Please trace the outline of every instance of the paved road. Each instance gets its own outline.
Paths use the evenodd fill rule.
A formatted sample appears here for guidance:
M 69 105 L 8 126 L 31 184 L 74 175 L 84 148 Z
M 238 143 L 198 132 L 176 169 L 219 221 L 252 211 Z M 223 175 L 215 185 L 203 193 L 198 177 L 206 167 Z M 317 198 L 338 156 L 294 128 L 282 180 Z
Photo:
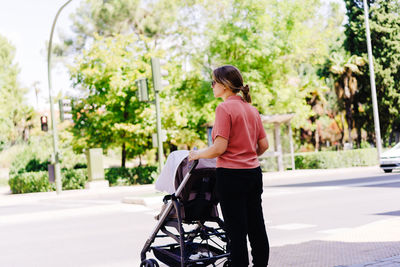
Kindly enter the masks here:
M 263 201 L 265 215 L 271 246 L 271 266 L 335 266 L 356 264 L 394 256 L 400 255 L 400 193 L 400 173 L 384 174 L 377 168 L 370 167 L 323 171 L 297 171 L 290 173 L 265 174 Z M 116 188 L 101 192 L 70 192 L 57 196 L 52 193 L 0 197 L 0 266 L 138 266 L 140 250 L 155 224 L 153 217 L 158 211 L 159 205 L 154 203 L 148 206 L 125 204 L 120 201 L 127 196 L 155 197 L 150 185 L 145 187 Z

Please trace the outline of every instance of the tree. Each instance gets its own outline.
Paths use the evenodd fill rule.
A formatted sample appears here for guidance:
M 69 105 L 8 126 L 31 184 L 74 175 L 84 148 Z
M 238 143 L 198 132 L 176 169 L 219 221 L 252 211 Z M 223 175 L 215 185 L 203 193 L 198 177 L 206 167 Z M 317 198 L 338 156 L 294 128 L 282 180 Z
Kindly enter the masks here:
M 355 55 L 351 56 L 347 55 L 348 56 L 344 58 L 341 53 L 333 53 L 330 59 L 330 71 L 335 75 L 336 80 L 334 85 L 340 107 L 345 110 L 348 129 L 348 140 L 352 147 L 353 142 L 351 135 L 354 123 L 353 113 L 355 108 L 359 109 L 358 108 L 358 103 L 356 103 L 354 98 L 357 93 L 359 89 L 358 82 L 358 76 L 363 75 L 362 68 L 366 63 L 363 58 Z
M 399 18 L 400 14 L 400 0 L 368 0 L 369 7 L 370 27 L 371 33 L 373 61 L 375 70 L 377 95 L 380 118 L 380 124 L 383 138 L 387 140 L 392 131 L 400 131 L 400 117 L 398 106 L 400 102 L 400 22 Z M 367 60 L 367 51 L 363 7 L 363 1 L 359 0 L 345 0 L 347 10 L 348 22 L 345 26 L 346 39 L 344 45 L 345 48 L 350 54 L 360 56 Z M 369 72 L 367 69 L 359 80 L 359 91 L 355 96 L 361 104 L 365 105 L 365 112 L 360 114 L 357 120 L 368 132 L 370 141 L 374 140 L 374 133 L 373 116 L 369 76 Z
M 35 115 L 33 109 L 24 103 L 24 97 L 27 91 L 24 87 L 23 89 L 18 82 L 18 76 L 19 72 L 18 65 L 14 63 L 15 53 L 15 48 L 6 38 L 0 35 L 0 150 L 4 145 L 13 144 L 19 140 L 27 141 L 29 134 L 29 129 L 33 127 L 33 120 Z
M 112 37 L 104 37 L 96 36 L 95 41 L 90 49 L 84 51 L 82 56 L 78 57 L 74 66 L 70 68 L 71 75 L 75 87 L 81 89 L 86 96 L 73 104 L 73 119 L 75 123 L 72 130 L 75 137 L 74 150 L 78 152 L 93 147 L 100 147 L 105 150 L 118 146 L 122 148 L 121 166 L 125 167 L 126 159 L 143 154 L 145 150 L 149 148 L 151 143 L 151 136 L 155 123 L 155 116 L 149 104 L 139 102 L 136 95 L 137 88 L 135 84 L 136 79 L 144 77 L 150 77 L 150 62 L 151 54 L 143 49 L 143 45 L 138 38 L 133 35 L 119 35 Z

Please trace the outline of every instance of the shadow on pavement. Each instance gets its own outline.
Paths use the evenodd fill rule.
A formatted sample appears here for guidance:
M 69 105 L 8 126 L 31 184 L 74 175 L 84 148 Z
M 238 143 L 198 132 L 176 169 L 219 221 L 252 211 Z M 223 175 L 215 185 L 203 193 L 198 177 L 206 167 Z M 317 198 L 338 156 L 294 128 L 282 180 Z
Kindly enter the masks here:
M 394 211 L 382 213 L 373 214 L 375 215 L 379 215 L 392 216 L 400 216 L 400 210 L 396 211 Z
M 275 187 L 312 187 L 335 186 L 353 186 L 376 187 L 400 187 L 400 174 L 395 174 L 393 175 L 382 176 L 378 176 L 363 178 L 355 178 L 339 180 L 335 180 L 315 182 L 301 183 L 281 185 L 267 186 L 272 188 Z M 380 184 L 375 184 L 369 185 L 366 183 L 374 183 L 376 182 Z
M 376 260 L 400 255 L 400 242 L 346 242 L 326 241 L 316 240 L 302 243 L 271 248 L 270 257 L 270 262 L 269 267 L 281 267 L 285 266 L 308 267 L 318 267 L 343 266 L 366 263 Z

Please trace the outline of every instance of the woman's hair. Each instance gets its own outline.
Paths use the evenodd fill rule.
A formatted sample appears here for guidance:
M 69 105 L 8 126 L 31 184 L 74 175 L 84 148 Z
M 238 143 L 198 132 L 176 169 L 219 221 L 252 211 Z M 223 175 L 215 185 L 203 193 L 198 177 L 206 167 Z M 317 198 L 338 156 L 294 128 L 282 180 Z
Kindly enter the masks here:
M 212 74 L 215 81 L 219 83 L 224 85 L 224 86 L 232 91 L 232 92 L 237 93 L 241 91 L 244 99 L 246 102 L 251 103 L 251 99 L 249 91 L 249 86 L 246 84 L 244 87 L 242 76 L 240 72 L 236 67 L 229 65 L 225 65 L 214 69 Z

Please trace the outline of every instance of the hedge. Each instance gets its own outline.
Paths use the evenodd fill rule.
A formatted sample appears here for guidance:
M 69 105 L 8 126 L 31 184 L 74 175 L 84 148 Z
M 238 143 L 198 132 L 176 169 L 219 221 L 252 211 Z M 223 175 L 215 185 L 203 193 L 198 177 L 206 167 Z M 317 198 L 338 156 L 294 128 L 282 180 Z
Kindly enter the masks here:
M 56 190 L 54 183 L 49 183 L 48 171 L 41 171 L 37 172 L 28 172 L 15 174 L 11 176 L 8 182 L 11 190 L 13 194 L 25 193 L 36 192 L 47 192 Z M 61 170 L 62 188 L 64 190 L 83 189 L 88 179 L 86 169 L 79 169 L 75 170 Z
M 320 169 L 341 168 L 363 166 L 373 166 L 378 164 L 377 153 L 376 148 L 369 148 L 365 149 L 358 149 L 338 151 L 328 151 L 316 152 L 296 153 L 295 156 L 295 169 Z M 277 171 L 276 157 L 271 157 L 269 158 L 265 158 L 261 160 L 261 166 L 264 171 Z M 285 154 L 283 158 L 285 169 L 291 169 L 291 159 L 290 154 Z
M 113 168 L 105 169 L 105 178 L 112 186 L 119 185 L 152 184 L 157 176 L 157 167 L 153 166 L 140 166 L 142 167 L 130 168 Z M 35 172 L 30 172 L 16 173 L 12 174 L 8 182 L 11 190 L 13 194 L 36 192 L 47 192 L 56 190 L 55 184 L 49 182 L 48 173 L 47 171 L 39 171 Z M 65 169 L 61 170 L 62 190 L 83 189 L 88 180 L 87 169 Z
M 149 184 L 153 183 L 157 176 L 157 166 L 140 166 L 133 168 L 123 168 L 119 167 L 111 168 L 105 170 L 105 179 L 109 181 L 110 185 L 114 186 L 117 185 L 126 185 L 145 184 Z

